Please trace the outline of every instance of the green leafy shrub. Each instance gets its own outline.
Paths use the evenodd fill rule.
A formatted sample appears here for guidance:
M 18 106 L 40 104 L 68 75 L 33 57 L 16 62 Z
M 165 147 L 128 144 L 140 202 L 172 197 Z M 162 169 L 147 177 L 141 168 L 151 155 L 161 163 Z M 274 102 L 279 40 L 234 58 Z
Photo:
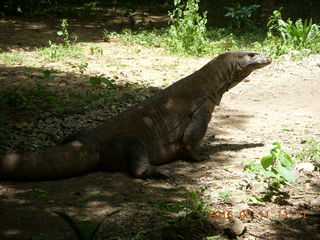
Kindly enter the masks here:
M 100 86 L 102 83 L 107 85 L 110 89 L 115 89 L 116 87 L 113 82 L 115 80 L 111 80 L 107 78 L 102 75 L 98 76 L 89 78 L 91 79 L 89 80 L 93 87 L 94 86 Z
M 65 47 L 69 47 L 70 45 L 69 33 L 67 29 L 68 25 L 67 19 L 62 19 L 61 24 L 61 30 L 56 33 L 60 36 L 63 36 L 63 44 Z
M 294 22 L 288 18 L 286 21 L 282 19 L 282 15 L 280 10 L 275 10 L 272 15 L 269 19 L 267 25 L 269 29 L 268 33 L 268 37 L 271 38 L 277 36 L 279 36 L 281 40 L 278 47 L 283 48 L 301 50 L 306 48 L 316 50 L 320 45 L 319 41 L 320 33 L 319 26 L 312 23 L 312 19 L 306 20 L 299 19 Z
M 18 0 L 13 1 L 11 0 L 4 0 L 1 2 L 3 2 L 0 6 L 0 13 L 3 13 L 4 15 L 8 14 L 9 15 L 14 13 L 17 14 L 17 13 L 26 15 L 30 14 L 39 15 L 44 15 L 49 13 L 62 7 L 58 0 L 43 0 L 39 1 L 29 0 L 22 0 L 24 1 Z
M 175 9 L 168 13 L 171 20 L 171 24 L 166 42 L 166 47 L 173 52 L 187 54 L 196 55 L 200 55 L 206 52 L 210 49 L 209 41 L 207 36 L 206 23 L 207 23 L 206 12 L 204 12 L 202 16 L 198 13 L 200 0 L 187 0 L 184 5 L 181 4 L 182 0 L 175 0 L 174 3 Z
M 251 28 L 251 27 L 253 24 L 251 17 L 254 11 L 261 6 L 257 4 L 255 4 L 247 6 L 241 6 L 239 2 L 238 2 L 233 6 L 235 7 L 225 7 L 225 10 L 226 8 L 228 12 L 225 15 L 226 17 L 230 17 L 232 20 L 233 26 L 237 29 L 241 29 L 239 28 L 246 29 Z
M 260 164 L 257 164 L 252 161 L 249 161 L 250 164 L 245 166 L 244 170 L 251 171 L 259 171 L 265 178 L 267 180 L 272 181 L 270 182 L 276 181 L 284 185 L 287 182 L 295 182 L 296 180 L 295 176 L 292 169 L 293 169 L 294 163 L 290 155 L 281 149 L 280 143 L 274 142 L 270 148 L 270 154 L 265 156 L 261 158 Z
M 259 165 L 252 160 L 246 160 L 249 164 L 244 167 L 244 170 L 247 171 L 256 173 L 258 178 L 261 178 L 267 182 L 269 190 L 264 198 L 266 200 L 270 200 L 273 196 L 277 194 L 277 193 L 281 187 L 286 185 L 288 182 L 293 183 L 297 180 L 293 169 L 294 163 L 291 157 L 288 153 L 281 149 L 280 143 L 274 142 L 270 148 L 270 154 L 265 156 L 261 158 Z

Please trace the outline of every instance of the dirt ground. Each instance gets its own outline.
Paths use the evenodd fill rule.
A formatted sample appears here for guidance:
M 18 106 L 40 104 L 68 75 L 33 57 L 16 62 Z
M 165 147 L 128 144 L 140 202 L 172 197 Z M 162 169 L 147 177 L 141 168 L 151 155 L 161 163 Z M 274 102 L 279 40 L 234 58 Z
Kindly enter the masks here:
M 293 146 L 302 146 L 303 138 L 320 137 L 320 55 L 313 55 L 301 61 L 294 62 L 288 59 L 282 62 L 275 62 L 271 65 L 253 73 L 242 83 L 224 95 L 221 105 L 216 108 L 203 145 L 211 160 L 199 163 L 191 163 L 180 160 L 163 166 L 174 173 L 174 179 L 164 180 L 142 180 L 134 179 L 124 173 L 93 173 L 83 176 L 56 181 L 36 182 L 10 182 L 4 181 L 0 183 L 0 239 L 30 239 L 36 236 L 54 240 L 75 238 L 70 228 L 52 210 L 64 211 L 79 220 L 96 223 L 103 219 L 107 214 L 119 209 L 122 211 L 105 219 L 99 233 L 98 239 L 130 239 L 138 233 L 160 225 L 161 213 L 156 206 L 157 201 L 178 201 L 182 200 L 176 194 L 168 193 L 168 189 L 183 187 L 190 189 L 198 189 L 202 186 L 207 186 L 206 194 L 211 196 L 211 209 L 223 211 L 232 210 L 238 216 L 239 211 L 219 197 L 218 193 L 223 190 L 234 189 L 234 196 L 241 196 L 240 184 L 244 181 L 250 181 L 248 174 L 242 170 L 244 165 L 240 160 L 244 158 L 257 160 L 267 154 L 267 145 L 276 141 L 281 142 L 283 147 L 290 152 Z M 141 83 L 147 83 L 151 86 L 163 87 L 191 73 L 206 63 L 210 58 L 195 58 L 172 56 L 159 49 L 149 49 L 144 47 L 127 45 L 116 41 L 106 42 L 98 40 L 101 27 L 97 28 L 93 25 L 71 24 L 71 30 L 80 34 L 79 42 L 85 49 L 92 40 L 104 50 L 104 58 L 87 58 L 89 64 L 86 74 L 115 74 L 121 76 L 120 80 Z M 261 219 L 242 219 L 247 228 L 246 233 L 238 239 L 320 239 L 320 216 L 305 218 L 294 213 L 299 210 L 318 214 L 320 206 L 320 178 L 319 171 L 313 171 L 307 180 L 303 180 L 288 189 L 290 193 L 289 205 L 282 206 L 271 203 L 246 206 L 254 212 L 269 211 L 270 217 Z M 18 64 L 9 65 L 0 62 L 0 66 L 3 71 L 10 69 L 12 71 L 0 74 L 2 89 L 21 83 L 24 68 L 35 68 L 42 67 L 57 69 L 66 75 L 74 70 L 60 62 L 47 62 L 36 56 L 34 47 L 45 45 L 48 39 L 54 39 L 58 24 L 57 19 L 54 23 L 33 21 L 25 19 L 16 19 L 0 24 L 0 41 L 2 50 L 22 53 L 28 60 Z M 69 87 L 76 91 L 82 78 L 78 76 L 76 81 L 64 81 L 64 87 Z M 32 81 L 32 74 L 25 76 L 25 81 Z M 242 190 L 246 197 L 250 194 L 250 190 Z M 289 215 L 276 214 L 286 211 Z M 85 33 L 90 36 L 83 41 Z

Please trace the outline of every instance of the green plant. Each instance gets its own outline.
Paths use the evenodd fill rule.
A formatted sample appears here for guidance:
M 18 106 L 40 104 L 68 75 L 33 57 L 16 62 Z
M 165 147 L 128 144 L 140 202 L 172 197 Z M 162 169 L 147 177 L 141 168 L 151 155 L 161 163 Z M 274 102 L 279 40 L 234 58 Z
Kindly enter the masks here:
M 83 74 L 87 69 L 88 65 L 88 64 L 89 63 L 85 63 L 77 65 L 79 71 L 82 76 Z
M 267 24 L 268 28 L 269 28 L 268 35 L 269 38 L 275 35 L 280 37 L 283 45 L 290 46 L 295 49 L 300 50 L 304 48 L 309 48 L 313 49 L 319 46 L 319 42 L 318 40 L 320 36 L 320 32 L 318 24 L 312 24 L 312 19 L 306 20 L 298 19 L 296 22 L 292 22 L 290 19 L 284 20 L 282 18 L 281 10 L 275 10 L 269 20 Z
M 42 56 L 46 56 L 46 60 L 53 60 L 58 59 L 64 57 L 71 57 L 78 58 L 84 55 L 83 50 L 80 46 L 75 44 L 77 37 L 76 35 L 73 35 L 73 41 L 70 40 L 70 38 L 69 33 L 67 29 L 68 25 L 67 19 L 62 19 L 61 24 L 61 30 L 57 32 L 58 35 L 63 37 L 62 42 L 62 44 L 54 43 L 50 40 L 48 41 L 49 47 L 37 49 Z
M 116 88 L 114 84 L 113 85 L 113 81 L 107 78 L 102 75 L 94 77 L 91 77 L 89 81 L 90 81 L 90 83 L 94 86 L 100 86 L 102 83 L 107 85 L 109 88 L 114 89 Z
M 253 4 L 248 6 L 241 6 L 239 2 L 234 3 L 234 7 L 225 7 L 228 11 L 225 15 L 226 17 L 230 17 L 232 20 L 233 26 L 238 29 L 242 28 L 245 29 L 246 29 L 253 25 L 251 18 L 252 14 L 255 10 L 261 6 L 257 4 Z
M 65 99 L 61 99 L 56 93 L 45 89 L 45 86 L 38 83 L 36 87 L 29 89 L 14 88 L 5 90 L 0 93 L 0 101 L 7 105 L 9 107 L 17 111 L 22 110 L 33 110 L 37 109 L 44 112 L 48 112 L 53 110 L 55 111 L 59 111 L 65 106 L 67 106 L 67 102 Z
M 118 210 L 114 211 L 109 214 L 96 225 L 94 226 L 90 224 L 86 223 L 79 224 L 74 221 L 76 220 L 73 219 L 67 214 L 63 212 L 56 211 L 52 211 L 55 213 L 65 220 L 66 222 L 72 229 L 76 235 L 78 240 L 91 240 L 95 239 L 95 237 L 100 228 L 102 223 L 105 219 L 106 218 L 121 211 L 122 210 Z
M 85 14 L 89 14 L 97 10 L 97 3 L 99 2 L 95 1 L 91 1 L 87 3 L 84 3 L 82 12 Z
M 305 140 L 305 145 L 301 148 L 297 150 L 295 154 L 295 158 L 299 161 L 304 162 L 313 161 L 317 164 L 320 165 L 320 141 L 318 141 L 314 138 L 310 138 L 310 139 Z
M 200 0 L 186 0 L 183 5 L 181 0 L 175 0 L 174 3 L 175 9 L 168 13 L 170 20 L 170 24 L 171 24 L 166 42 L 167 48 L 173 52 L 187 54 L 196 55 L 200 55 L 206 52 L 210 49 L 209 41 L 207 36 L 206 23 L 207 23 L 206 12 L 204 12 L 202 16 L 198 13 Z
M 49 70 L 45 70 L 43 71 L 42 72 L 42 73 L 45 79 L 49 81 L 52 81 L 56 79 L 56 77 L 51 74 L 53 73 Z
M 8 139 L 9 139 L 11 133 L 10 129 L 5 128 L 1 127 L 0 128 L 0 142 L 3 143 Z
M 90 47 L 90 54 L 93 55 L 98 55 L 102 56 L 103 54 L 103 49 L 97 45 L 95 44 L 90 44 L 89 49 Z
M 67 31 L 68 24 L 67 19 L 62 19 L 61 24 L 61 30 L 57 32 L 58 35 L 63 37 L 62 41 L 64 46 L 67 47 L 71 46 L 70 45 L 70 42 L 68 30 Z
M 84 55 L 84 53 L 82 47 L 78 45 L 71 45 L 68 47 L 66 47 L 61 44 L 52 43 L 50 40 L 48 41 L 49 47 L 41 48 L 38 49 L 38 51 L 40 55 L 45 57 L 46 60 L 50 61 L 66 57 L 78 58 Z
M 160 209 L 171 213 L 180 213 L 182 212 L 186 214 L 196 211 L 197 212 L 206 213 L 210 212 L 206 206 L 207 199 L 203 196 L 203 193 L 206 189 L 206 187 L 203 187 L 198 190 L 193 190 L 189 192 L 186 193 L 183 201 L 175 202 L 168 202 L 160 201 L 156 202 L 156 206 Z
M 265 156 L 260 159 L 260 165 L 251 160 L 246 160 L 249 164 L 244 167 L 244 170 L 247 171 L 256 173 L 258 178 L 262 176 L 263 180 L 265 180 L 268 184 L 269 191 L 264 198 L 268 200 L 273 196 L 277 194 L 276 193 L 281 187 L 286 185 L 288 182 L 293 183 L 297 180 L 293 169 L 294 165 L 292 158 L 288 153 L 281 149 L 280 143 L 274 142 L 270 147 L 270 154 Z
M 147 30 L 139 29 L 135 31 L 125 28 L 120 33 L 116 32 L 111 32 L 105 29 L 102 32 L 102 38 L 106 40 L 109 40 L 115 38 L 125 42 L 123 43 L 136 44 L 147 46 L 160 46 L 165 40 L 164 30 L 162 29 L 153 29 Z
M 19 53 L 0 53 L 0 61 L 1 61 L 6 64 L 20 64 L 24 62 L 25 60 L 24 56 Z
M 231 192 L 230 190 L 223 190 L 225 191 L 221 191 L 220 190 L 219 195 L 221 198 L 225 198 L 229 196 Z

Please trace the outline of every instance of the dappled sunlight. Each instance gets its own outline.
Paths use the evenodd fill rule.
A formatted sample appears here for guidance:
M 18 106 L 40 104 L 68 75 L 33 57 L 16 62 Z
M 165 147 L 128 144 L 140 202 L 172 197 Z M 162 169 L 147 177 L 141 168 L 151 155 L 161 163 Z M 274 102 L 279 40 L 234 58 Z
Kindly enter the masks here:
M 253 73 L 236 87 L 225 93 L 219 106 L 215 106 L 206 134 L 196 152 L 208 157 L 200 162 L 187 161 L 180 155 L 160 167 L 170 172 L 170 179 L 135 179 L 126 172 L 97 171 L 89 174 L 52 181 L 0 181 L 0 239 L 75 239 L 75 234 L 65 221 L 53 211 L 68 213 L 77 223 L 97 224 L 103 220 L 97 239 L 168 239 L 172 236 L 198 240 L 204 236 L 227 238 L 221 234 L 230 222 L 229 216 L 237 218 L 247 230 L 239 239 L 319 239 L 320 145 L 310 145 L 311 140 L 319 144 L 320 90 L 319 91 L 320 55 L 307 55 L 317 53 L 317 41 L 311 41 L 313 49 L 295 49 L 281 42 L 281 37 L 274 32 L 267 38 L 267 29 L 254 13 L 251 19 L 244 14 L 239 21 L 235 17 L 225 17 L 225 14 L 237 8 L 245 10 L 247 6 L 226 5 L 226 1 L 203 2 L 200 10 L 208 10 L 209 24 L 197 25 L 203 27 L 204 36 L 209 38 L 202 56 L 195 57 L 182 50 L 175 55 L 169 53 L 167 13 L 174 8 L 173 3 L 157 4 L 148 2 L 145 6 L 136 6 L 136 1 L 123 1 L 100 2 L 99 0 L 79 8 L 77 5 L 72 14 L 44 14 L 44 16 L 32 17 L 28 13 L 17 13 L 18 16 L 5 15 L 0 19 L 0 155 L 3 153 L 7 156 L 2 163 L 13 169 L 22 156 L 11 152 L 29 152 L 23 155 L 40 161 L 35 163 L 42 171 L 32 171 L 30 164 L 21 171 L 32 176 L 34 175 L 48 179 L 45 171 L 56 172 L 55 177 L 67 176 L 81 167 L 87 159 L 91 163 L 101 157 L 96 151 L 94 138 L 102 139 L 119 126 L 120 120 L 107 121 L 145 99 L 151 97 L 175 82 L 195 72 L 218 54 L 233 49 L 250 49 L 250 51 L 265 51 L 278 58 L 270 65 Z M 188 100 L 196 96 L 203 99 L 197 85 L 160 100 L 146 109 L 143 104 L 135 108 L 135 112 L 146 111 L 151 114 L 124 119 L 120 126 L 131 126 L 132 133 L 136 131 L 137 121 L 153 132 L 147 140 L 162 146 L 159 150 L 151 149 L 155 159 L 160 156 L 173 157 L 177 153 L 185 133 L 185 119 L 191 118 L 190 112 L 182 119 Z M 298 182 L 286 183 L 274 168 L 285 164 L 288 158 L 270 155 L 270 143 L 279 142 L 294 164 L 309 163 L 310 169 L 294 169 Z M 317 5 L 312 6 L 301 2 L 298 7 L 286 0 L 284 16 L 292 11 L 294 19 L 303 16 L 301 4 L 319 20 Z M 271 162 L 265 174 L 247 170 L 261 167 L 264 158 Z M 110 126 L 94 132 L 96 135 L 72 141 L 105 124 Z M 280 189 L 271 190 L 270 178 L 265 176 L 277 172 L 273 179 Z M 202 219 L 209 220 L 210 215 L 204 209 L 220 213 L 216 219 L 210 219 L 211 225 Z M 221 75 L 221 71 L 204 73 L 204 78 L 214 78 L 211 74 Z M 57 163 L 53 168 L 46 169 L 45 160 Z M 67 19 L 68 28 L 61 28 L 61 19 Z M 154 128 L 154 123 L 161 120 L 164 127 Z M 201 130 L 198 125 L 192 135 L 196 135 Z M 189 214 L 191 208 L 201 217 Z M 256 9 L 258 16 L 265 6 Z M 119 147 L 126 154 L 126 145 Z M 178 225 L 192 219 L 186 226 Z M 156 112 L 159 104 L 164 110 Z M 149 231 L 155 233 L 154 237 L 147 235 Z M 68 164 L 71 156 L 75 164 Z M 210 232 L 210 225 L 218 228 Z M 90 170 L 95 170 L 97 166 L 89 166 Z M 193 192 L 193 199 L 186 197 Z M 188 39 L 188 31 L 182 40 Z M 179 131 L 179 139 L 173 139 Z M 84 149 L 88 145 L 93 152 Z

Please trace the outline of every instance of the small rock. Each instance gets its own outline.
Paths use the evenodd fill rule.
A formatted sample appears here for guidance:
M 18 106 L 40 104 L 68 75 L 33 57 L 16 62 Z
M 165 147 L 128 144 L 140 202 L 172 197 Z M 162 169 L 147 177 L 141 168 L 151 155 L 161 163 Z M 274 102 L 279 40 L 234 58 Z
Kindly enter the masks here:
M 242 202 L 246 202 L 246 201 L 248 197 L 244 192 L 240 190 L 235 190 L 237 191 L 232 192 L 232 195 L 226 198 L 225 201 L 225 202 L 230 204 L 233 205 L 233 206 L 238 204 Z
M 242 202 L 243 200 L 241 197 L 237 196 L 229 196 L 231 197 L 227 197 L 225 200 L 225 202 L 230 204 L 233 205 L 233 206 L 238 204 Z
M 319 207 L 320 205 L 320 198 L 315 199 L 311 200 L 310 205 L 312 207 Z
M 265 183 L 261 182 L 254 182 L 252 185 L 252 191 L 258 193 L 265 191 L 266 187 L 267 187 Z
M 241 235 L 245 233 L 246 229 L 246 228 L 243 222 L 237 218 L 235 218 L 231 220 L 230 223 L 227 224 L 224 230 L 228 237 L 232 238 L 236 238 L 236 237 Z
M 312 163 L 308 162 L 304 162 L 304 163 L 297 164 L 295 168 L 298 171 L 303 171 L 310 172 L 315 171 L 315 165 Z
M 301 201 L 295 201 L 291 204 L 296 207 L 300 207 L 305 205 L 305 202 Z
M 240 212 L 245 211 L 247 211 L 249 209 L 249 205 L 245 202 L 244 203 L 240 203 L 235 205 L 233 208 L 234 216 L 240 215 Z
M 248 179 L 244 179 L 242 180 L 238 183 L 241 189 L 247 189 L 251 187 L 251 185 L 250 181 L 246 180 Z
M 52 124 L 53 122 L 54 121 L 50 118 L 49 118 L 45 120 L 45 123 L 48 124 Z

